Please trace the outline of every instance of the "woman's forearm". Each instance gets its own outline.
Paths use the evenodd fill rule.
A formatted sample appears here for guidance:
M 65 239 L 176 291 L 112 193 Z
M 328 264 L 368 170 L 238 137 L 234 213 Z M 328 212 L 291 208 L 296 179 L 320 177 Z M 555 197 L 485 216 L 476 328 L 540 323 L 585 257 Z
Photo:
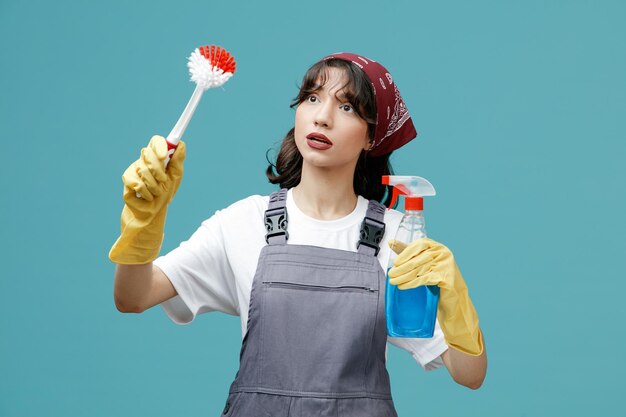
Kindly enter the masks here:
M 152 274 L 153 264 L 151 263 L 139 265 L 122 265 L 118 264 L 115 271 L 114 294 L 115 303 L 119 311 L 124 312 L 140 312 L 140 305 L 149 292 L 152 284 Z
M 475 356 L 466 354 L 451 347 L 441 355 L 443 362 L 454 380 L 458 383 L 472 389 L 478 389 L 482 384 L 486 376 L 487 364 L 486 348 L 483 337 L 483 351 L 481 355 Z

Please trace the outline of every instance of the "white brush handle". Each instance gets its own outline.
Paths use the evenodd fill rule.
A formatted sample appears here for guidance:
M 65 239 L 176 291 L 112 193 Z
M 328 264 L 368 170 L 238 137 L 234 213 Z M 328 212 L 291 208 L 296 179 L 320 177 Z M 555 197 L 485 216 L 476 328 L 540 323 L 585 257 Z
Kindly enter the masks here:
M 195 89 L 183 112 L 172 130 L 166 139 L 168 147 L 168 152 L 164 164 L 165 168 L 166 168 L 176 148 L 186 129 L 188 124 L 192 117 L 205 90 L 203 86 L 197 84 Z M 136 193 L 137 198 L 142 198 L 140 193 Z
M 184 110 L 173 129 L 167 137 L 168 142 L 172 143 L 173 145 L 177 145 L 186 130 L 188 124 L 192 117 L 203 94 L 206 89 L 198 83 L 191 97 Z M 169 161 L 169 157 L 165 160 Z

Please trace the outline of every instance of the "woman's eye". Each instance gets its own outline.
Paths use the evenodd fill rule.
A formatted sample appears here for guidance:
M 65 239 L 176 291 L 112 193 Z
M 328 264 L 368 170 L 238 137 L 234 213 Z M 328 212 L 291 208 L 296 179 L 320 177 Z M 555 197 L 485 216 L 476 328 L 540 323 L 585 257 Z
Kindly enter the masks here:
M 347 112 L 352 112 L 354 111 L 353 107 L 349 104 L 342 104 L 341 106 L 342 110 L 346 111 Z
M 311 102 L 315 102 L 317 101 L 317 97 L 315 96 L 308 96 L 307 99 L 307 101 Z

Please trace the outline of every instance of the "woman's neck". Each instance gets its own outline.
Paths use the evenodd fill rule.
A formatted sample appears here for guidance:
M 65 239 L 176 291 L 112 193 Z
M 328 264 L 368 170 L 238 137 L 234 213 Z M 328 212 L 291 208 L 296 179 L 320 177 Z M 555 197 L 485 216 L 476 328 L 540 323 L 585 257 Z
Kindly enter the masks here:
M 355 209 L 358 199 L 354 192 L 353 183 L 354 167 L 340 172 L 312 166 L 304 163 L 302 169 L 301 182 L 291 191 L 297 207 L 308 216 L 321 220 L 332 220 L 344 217 L 349 214 Z

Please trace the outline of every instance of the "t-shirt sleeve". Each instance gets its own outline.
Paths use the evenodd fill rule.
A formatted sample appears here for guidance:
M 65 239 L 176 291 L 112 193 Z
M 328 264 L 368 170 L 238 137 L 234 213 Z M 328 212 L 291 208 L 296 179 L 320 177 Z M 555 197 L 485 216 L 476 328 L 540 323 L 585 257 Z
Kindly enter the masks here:
M 388 337 L 388 342 L 396 346 L 409 352 L 420 366 L 425 370 L 430 371 L 437 369 L 444 365 L 440 355 L 448 349 L 448 345 L 446 343 L 441 329 L 436 319 L 435 327 L 432 338 L 408 338 Z
M 237 300 L 234 274 L 225 251 L 224 236 L 220 211 L 217 211 L 212 217 L 204 221 L 188 240 L 181 243 L 178 247 L 167 254 L 156 259 L 153 264 L 161 269 L 172 283 L 178 295 L 162 303 L 162 307 L 168 316 L 177 324 L 187 324 L 194 320 L 197 314 L 215 311 L 219 311 L 233 315 L 239 315 L 239 310 Z

